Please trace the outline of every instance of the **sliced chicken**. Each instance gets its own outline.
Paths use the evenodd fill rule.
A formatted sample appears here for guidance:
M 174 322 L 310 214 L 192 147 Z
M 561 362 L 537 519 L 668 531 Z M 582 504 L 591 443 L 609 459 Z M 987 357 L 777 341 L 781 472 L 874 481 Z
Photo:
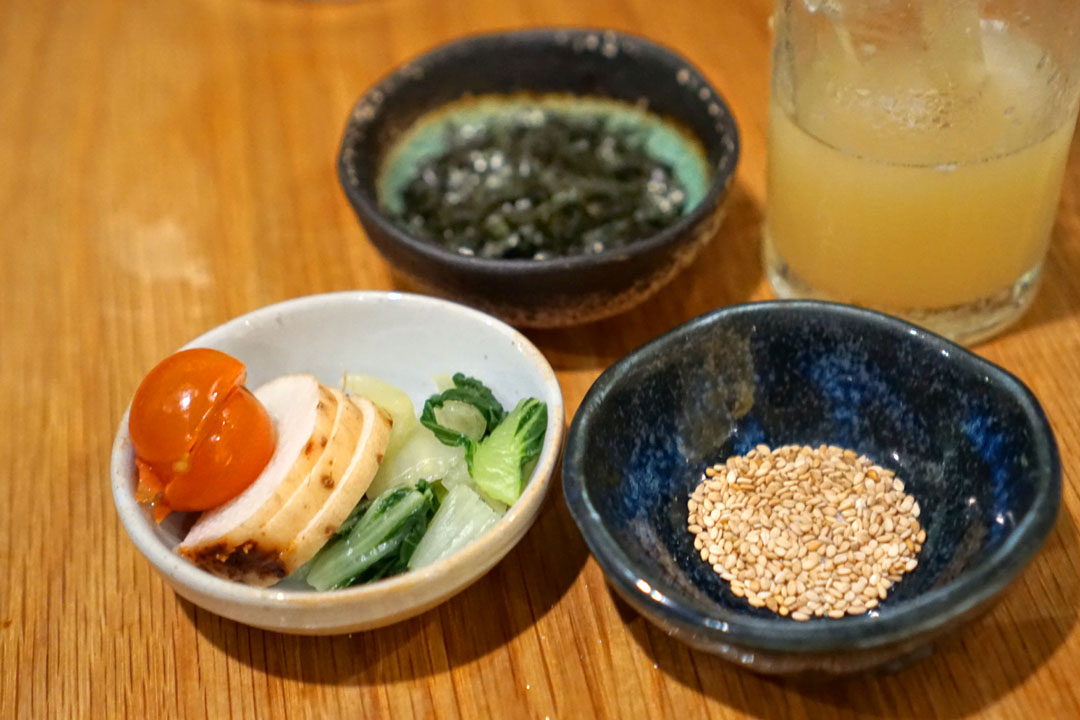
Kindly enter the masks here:
M 355 406 L 362 417 L 362 426 L 352 458 L 331 488 L 319 483 L 311 488 L 311 505 L 318 508 L 305 525 L 296 532 L 283 555 L 285 567 L 290 573 L 311 559 L 336 531 L 368 489 L 381 463 L 388 444 L 393 423 L 389 415 L 364 397 L 339 398 Z
M 246 490 L 227 504 L 203 514 L 176 550 L 206 571 L 255 586 L 270 586 L 309 560 L 331 537 L 367 490 L 382 460 L 390 435 L 392 419 L 366 398 L 349 399 L 343 392 L 322 386 L 312 376 L 296 375 L 278 379 L 254 391 L 271 416 L 277 437 L 274 455 L 260 477 Z
M 255 395 L 269 413 L 275 432 L 276 443 L 274 453 L 263 472 L 245 491 L 228 502 L 203 514 L 177 548 L 178 552 L 199 566 L 217 575 L 241 581 L 268 584 L 285 575 L 277 549 L 259 547 L 254 541 L 262 527 L 279 511 L 306 480 L 327 449 L 338 410 L 338 399 L 311 375 L 301 374 L 280 377 L 257 389 Z
M 266 522 L 253 539 L 257 546 L 268 552 L 277 550 L 287 575 L 301 563 L 292 564 L 289 560 L 288 548 L 296 536 L 323 507 L 325 503 L 344 478 L 356 451 L 360 436 L 364 429 L 364 416 L 361 410 L 339 390 L 329 389 L 338 404 L 338 414 L 326 450 L 304 481 L 295 491 L 292 496 L 272 518 Z

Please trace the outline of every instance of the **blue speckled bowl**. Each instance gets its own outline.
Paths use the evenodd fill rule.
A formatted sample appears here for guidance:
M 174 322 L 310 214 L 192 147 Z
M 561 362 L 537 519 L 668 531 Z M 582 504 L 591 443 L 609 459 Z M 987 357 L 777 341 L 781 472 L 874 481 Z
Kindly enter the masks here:
M 784 301 L 732 306 L 700 316 L 630 354 L 608 369 L 589 391 L 571 425 L 563 469 L 564 492 L 571 512 L 611 584 L 633 607 L 676 638 L 763 673 L 848 672 L 903 663 L 928 651 L 931 639 L 985 610 L 1042 545 L 1055 521 L 1061 495 L 1058 453 L 1048 422 L 1032 393 L 1012 375 L 938 336 L 891 317 L 847 306 L 809 301 Z M 928 536 L 917 569 L 896 585 L 875 615 L 796 622 L 747 605 L 697 555 L 686 527 L 688 497 L 707 465 L 760 444 L 838 444 L 866 454 L 897 472 L 920 503 Z

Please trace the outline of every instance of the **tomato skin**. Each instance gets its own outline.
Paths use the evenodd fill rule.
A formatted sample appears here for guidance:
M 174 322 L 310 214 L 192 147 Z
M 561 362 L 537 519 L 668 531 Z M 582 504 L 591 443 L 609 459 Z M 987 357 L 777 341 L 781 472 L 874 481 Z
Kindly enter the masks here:
M 199 436 L 203 422 L 235 387 L 242 385 L 246 377 L 246 368 L 240 361 L 222 352 L 205 348 L 196 348 L 180 351 L 166 358 L 151 370 L 139 385 L 132 402 L 128 428 L 136 454 L 150 464 L 171 463 L 181 458 L 191 450 Z
M 243 384 L 247 369 L 239 360 L 215 350 L 199 348 L 181 351 L 165 359 L 144 378 L 133 399 L 129 419 L 129 428 L 139 473 L 137 500 L 154 505 L 154 518 L 159 522 L 173 510 L 198 511 L 213 508 L 235 497 L 257 478 L 274 452 L 274 434 L 270 417 L 260 402 Z
M 163 494 L 168 505 L 175 510 L 203 510 L 218 506 L 236 496 L 255 480 L 269 461 L 274 449 L 274 435 L 269 415 L 262 405 L 246 387 L 240 386 L 230 393 L 219 409 L 207 418 L 203 431 L 191 452 L 189 468 L 185 473 L 174 473 Z

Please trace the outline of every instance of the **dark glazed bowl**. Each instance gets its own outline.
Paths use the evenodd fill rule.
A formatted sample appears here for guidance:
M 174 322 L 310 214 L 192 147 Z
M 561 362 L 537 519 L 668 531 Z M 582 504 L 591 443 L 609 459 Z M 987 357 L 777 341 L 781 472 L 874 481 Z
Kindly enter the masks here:
M 521 326 L 548 327 L 581 323 L 619 313 L 649 297 L 691 261 L 718 230 L 739 154 L 738 132 L 728 106 L 698 70 L 674 52 L 642 38 L 609 31 L 566 29 L 540 29 L 473 36 L 437 48 L 400 67 L 363 96 L 352 110 L 341 145 L 338 166 L 340 181 L 368 237 L 390 265 L 425 288 L 464 301 Z M 584 95 L 629 101 L 673 121 L 698 139 L 709 174 L 706 194 L 698 205 L 665 230 L 625 248 L 588 255 L 540 260 L 505 260 L 468 257 L 412 236 L 383 212 L 376 192 L 384 159 L 395 143 L 422 115 L 463 97 L 520 92 Z
M 563 469 L 564 493 L 572 514 L 613 587 L 639 612 L 680 640 L 760 672 L 781 674 L 811 672 L 842 673 L 901 664 L 929 652 L 932 639 L 986 609 L 1043 544 L 1054 523 L 1061 497 L 1058 451 L 1043 411 L 1028 389 L 1012 375 L 944 339 L 894 318 L 847 306 L 806 300 L 732 306 L 703 315 L 638 349 L 609 368 L 591 388 L 571 424 Z M 760 444 L 838 444 L 866 454 L 900 475 L 923 509 L 920 519 L 928 534 L 917 568 L 894 586 L 876 614 L 798 622 L 747 605 L 697 554 L 686 526 L 688 497 L 707 465 Z

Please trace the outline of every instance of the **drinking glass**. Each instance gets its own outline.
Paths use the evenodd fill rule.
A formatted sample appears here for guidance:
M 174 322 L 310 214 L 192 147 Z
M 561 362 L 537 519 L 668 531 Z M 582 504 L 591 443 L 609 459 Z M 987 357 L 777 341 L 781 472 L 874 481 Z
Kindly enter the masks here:
M 762 260 L 777 296 L 823 298 L 867 306 L 907 318 L 961 342 L 974 342 L 996 333 L 1020 316 L 1034 298 L 1054 223 L 1080 96 L 1080 3 L 1075 0 L 778 0 L 774 23 L 773 68 L 768 136 L 767 203 Z

